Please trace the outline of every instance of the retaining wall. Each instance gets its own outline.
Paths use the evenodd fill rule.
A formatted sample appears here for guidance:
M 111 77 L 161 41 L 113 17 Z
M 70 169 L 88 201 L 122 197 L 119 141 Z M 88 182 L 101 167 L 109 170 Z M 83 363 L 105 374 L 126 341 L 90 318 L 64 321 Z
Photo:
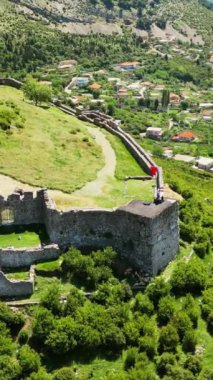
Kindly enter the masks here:
M 16 249 L 12 248 L 4 249 L 0 249 L 0 267 L 10 268 L 25 267 L 29 266 L 35 263 L 42 262 L 59 258 L 60 250 L 57 244 L 52 244 L 50 245 L 39 248 L 31 249 Z
M 5 274 L 1 271 L 0 272 L 0 297 L 5 297 L 9 298 L 10 297 L 28 297 L 32 295 L 33 294 L 34 286 L 34 281 L 35 273 L 33 265 L 30 269 L 29 278 L 30 279 L 21 281 L 9 280 Z
M 16 88 L 16 89 L 20 89 L 23 84 L 23 83 L 19 81 L 12 78 L 0 78 L 0 85 L 10 86 Z

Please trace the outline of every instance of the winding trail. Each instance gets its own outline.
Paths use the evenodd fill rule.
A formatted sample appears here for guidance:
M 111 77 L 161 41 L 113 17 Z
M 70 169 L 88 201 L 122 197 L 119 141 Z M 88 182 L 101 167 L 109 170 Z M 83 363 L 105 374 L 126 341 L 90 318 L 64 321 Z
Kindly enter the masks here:
M 116 166 L 116 156 L 114 151 L 110 143 L 103 132 L 97 128 L 90 127 L 88 126 L 87 128 L 89 132 L 99 146 L 101 146 L 105 161 L 105 164 L 102 168 L 97 174 L 96 179 L 88 183 L 80 189 L 75 191 L 71 195 L 58 190 L 49 190 L 50 195 L 56 202 L 58 204 L 64 205 L 65 208 L 72 205 L 72 201 L 76 201 L 78 198 L 82 201 L 86 199 L 88 206 L 92 206 L 92 203 L 90 204 L 88 197 L 94 196 L 101 196 L 104 192 L 104 187 L 106 186 L 109 179 L 114 177 Z M 0 175 L 0 195 L 6 196 L 12 193 L 16 188 L 20 188 L 26 191 L 32 191 L 37 190 L 40 188 L 25 184 L 10 177 L 5 175 Z

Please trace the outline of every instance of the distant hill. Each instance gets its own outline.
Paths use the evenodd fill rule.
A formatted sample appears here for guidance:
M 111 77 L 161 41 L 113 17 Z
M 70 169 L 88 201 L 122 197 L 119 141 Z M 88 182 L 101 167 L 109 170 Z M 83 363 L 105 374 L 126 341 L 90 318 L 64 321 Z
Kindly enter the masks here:
M 143 36 L 150 32 L 153 32 L 153 24 L 164 30 L 167 20 L 176 29 L 181 32 L 186 36 L 188 27 L 192 28 L 192 32 L 189 35 L 188 42 L 195 35 L 199 35 L 208 44 L 212 45 L 213 11 L 205 6 L 213 4 L 213 0 L 181 0 L 177 1 L 169 0 L 72 0 L 54 0 L 50 1 L 38 0 L 10 0 L 11 4 L 16 7 L 16 10 L 32 19 L 41 20 L 66 32 L 77 34 L 99 33 L 103 34 L 122 33 L 123 26 L 128 26 L 133 28 L 133 32 Z

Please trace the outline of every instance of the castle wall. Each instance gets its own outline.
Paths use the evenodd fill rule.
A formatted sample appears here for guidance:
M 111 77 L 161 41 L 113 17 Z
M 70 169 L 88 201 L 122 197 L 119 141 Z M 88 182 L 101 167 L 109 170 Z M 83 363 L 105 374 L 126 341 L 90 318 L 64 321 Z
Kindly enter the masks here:
M 6 198 L 0 196 L 0 225 L 5 224 L 24 225 L 38 223 L 43 223 L 43 191 L 39 191 L 35 193 L 31 192 L 24 192 L 23 194 L 19 193 L 14 193 L 10 195 Z M 7 223 L 3 218 L 3 214 L 4 210 L 10 210 L 13 221 L 12 223 L 10 222 Z
M 59 257 L 60 251 L 59 247 L 54 244 L 53 244 L 39 248 L 31 249 L 16 249 L 12 248 L 6 249 L 0 249 L 0 267 L 12 268 L 25 267 L 29 266 L 35 263 L 47 261 L 56 259 Z
M 8 297 L 6 298 L 13 297 L 20 297 L 31 296 L 33 292 L 34 288 L 34 275 L 35 277 L 34 269 L 32 266 L 30 269 L 30 273 L 29 278 L 28 280 L 22 281 L 9 280 L 4 273 L 0 271 L 0 297 Z
M 81 248 L 85 247 L 100 248 L 111 246 L 122 256 L 129 260 L 132 265 L 142 269 L 149 274 L 154 275 L 174 258 L 178 251 L 179 230 L 177 221 L 178 219 L 178 211 L 177 202 L 173 201 L 166 201 L 158 205 L 153 204 L 147 205 L 140 201 L 133 201 L 128 205 L 115 210 L 99 209 L 72 210 L 65 212 L 61 212 L 53 208 L 46 208 L 46 213 L 45 217 L 47 230 L 50 237 L 51 241 L 65 247 L 73 246 Z
M 23 83 L 19 81 L 12 78 L 0 78 L 0 85 L 4 85 L 13 87 L 17 89 L 20 89 Z

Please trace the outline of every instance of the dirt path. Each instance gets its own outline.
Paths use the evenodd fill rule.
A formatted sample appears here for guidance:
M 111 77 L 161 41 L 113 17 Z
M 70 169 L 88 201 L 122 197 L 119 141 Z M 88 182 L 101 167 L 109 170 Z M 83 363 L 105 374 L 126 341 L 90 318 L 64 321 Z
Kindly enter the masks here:
M 83 187 L 79 190 L 76 191 L 71 194 L 67 194 L 57 190 L 49 190 L 50 195 L 55 201 L 60 208 L 66 208 L 71 206 L 73 201 L 79 201 L 79 207 L 82 202 L 90 207 L 93 206 L 93 200 L 88 198 L 102 195 L 104 187 L 107 183 L 108 179 L 113 177 L 115 172 L 116 164 L 116 156 L 114 151 L 106 137 L 103 132 L 96 128 L 87 127 L 88 130 L 97 143 L 97 144 L 101 146 L 102 150 L 105 160 L 105 164 L 101 170 L 97 173 L 97 177 L 94 181 L 89 182 Z M 6 196 L 12 193 L 16 188 L 20 188 L 26 191 L 31 191 L 39 189 L 39 188 L 27 185 L 8 176 L 2 175 L 0 173 L 0 195 Z
M 99 144 L 102 148 L 102 152 L 104 156 L 105 160 L 105 164 L 103 168 L 98 172 L 97 177 L 94 181 L 88 182 L 84 187 L 77 191 L 72 194 L 75 196 L 99 196 L 103 194 L 103 189 L 107 182 L 110 177 L 113 178 L 115 173 L 116 163 L 116 156 L 114 151 L 106 137 L 100 130 L 91 127 L 87 127 L 90 134 L 92 135 L 98 145 Z

